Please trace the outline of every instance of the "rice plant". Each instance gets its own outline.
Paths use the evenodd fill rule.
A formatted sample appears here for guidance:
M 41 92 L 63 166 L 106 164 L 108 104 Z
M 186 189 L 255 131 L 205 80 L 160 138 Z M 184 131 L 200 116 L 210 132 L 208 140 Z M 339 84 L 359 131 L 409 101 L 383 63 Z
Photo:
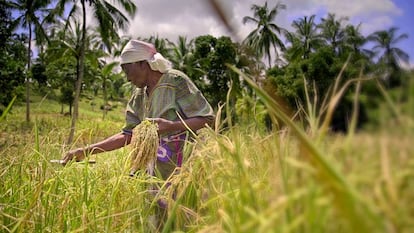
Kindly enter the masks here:
M 408 115 L 409 109 L 401 108 L 384 92 L 384 98 L 398 120 L 386 122 L 374 132 L 368 131 L 354 132 L 350 134 L 334 134 L 321 128 L 327 114 L 306 113 L 314 118 L 312 131 L 283 114 L 273 100 L 257 87 L 251 83 L 269 113 L 286 125 L 269 132 L 255 129 L 254 124 L 238 124 L 217 117 L 215 129 L 207 128 L 199 132 L 195 140 L 186 146 L 185 159 L 182 168 L 165 183 L 143 172 L 136 174 L 132 179 L 129 175 L 131 147 L 126 147 L 116 151 L 91 156 L 97 164 L 74 162 L 64 166 L 48 163 L 52 159 L 60 158 L 67 149 L 62 146 L 70 124 L 69 119 L 52 112 L 45 112 L 43 106 L 48 109 L 60 109 L 56 103 L 46 100 L 32 112 L 35 120 L 32 128 L 24 124 L 24 107 L 15 106 L 2 121 L 0 143 L 0 224 L 2 232 L 149 232 L 149 220 L 156 202 L 147 190 L 154 183 L 161 184 L 161 193 L 168 201 L 168 216 L 161 232 L 371 232 L 412 232 L 414 228 L 414 207 L 410 204 L 414 198 L 414 150 L 412 146 L 413 131 L 412 116 Z M 122 112 L 110 112 L 105 120 L 91 111 L 81 116 L 74 147 L 95 142 L 119 130 L 123 125 Z M 316 112 L 317 108 L 310 100 L 306 108 Z M 225 130 L 220 127 L 224 121 L 231 126 Z M 248 81 L 249 77 L 239 73 Z
M 131 165 L 131 169 L 130 174 L 132 176 L 139 170 L 144 170 L 150 166 L 154 165 L 156 159 L 157 151 L 159 145 L 158 132 L 157 134 L 158 128 L 156 124 L 152 123 L 148 120 L 144 120 L 138 125 L 134 128 L 131 142 L 132 150 L 130 154 Z

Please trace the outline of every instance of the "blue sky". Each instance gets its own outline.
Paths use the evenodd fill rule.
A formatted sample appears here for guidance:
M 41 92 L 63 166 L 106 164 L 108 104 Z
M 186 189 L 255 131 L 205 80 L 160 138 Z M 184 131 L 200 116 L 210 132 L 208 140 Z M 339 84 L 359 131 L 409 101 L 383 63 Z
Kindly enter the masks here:
M 282 26 L 287 29 L 291 28 L 292 21 L 300 17 L 316 14 L 318 18 L 326 16 L 327 12 L 334 13 L 339 17 L 346 16 L 350 18 L 349 23 L 356 25 L 362 22 L 361 32 L 366 36 L 375 31 L 382 30 L 386 30 L 394 26 L 399 27 L 398 34 L 406 33 L 410 37 L 397 45 L 410 55 L 410 64 L 414 68 L 414 4 L 413 0 L 288 0 L 283 1 L 275 0 L 268 0 L 268 6 L 274 6 L 277 2 L 281 2 L 287 5 L 287 9 L 279 13 L 276 19 L 278 25 Z M 136 16 L 131 22 L 130 28 L 125 34 L 134 37 L 145 37 L 157 35 L 163 38 L 167 38 L 175 42 L 179 35 L 185 35 L 190 38 L 206 34 L 210 34 L 215 36 L 228 35 L 228 33 L 222 24 L 209 9 L 209 6 L 205 0 L 171 0 L 167 1 L 163 0 L 137 0 L 138 12 Z M 252 15 L 250 8 L 252 4 L 263 5 L 266 0 L 227 0 L 225 1 L 219 1 L 226 7 L 226 13 L 231 19 L 233 24 L 238 30 L 239 38 L 243 38 L 253 29 L 253 25 L 243 25 L 242 20 L 243 16 Z
M 399 28 L 398 35 L 404 33 L 408 34 L 409 38 L 400 42 L 397 46 L 409 54 L 410 58 L 410 66 L 414 68 L 414 0 L 267 0 L 269 6 L 274 6 L 277 2 L 281 2 L 288 6 L 286 10 L 280 11 L 276 19 L 277 24 L 289 30 L 291 26 L 292 21 L 301 17 L 316 14 L 318 20 L 329 12 L 339 17 L 346 16 L 351 20 L 347 22 L 355 25 L 362 24 L 361 32 L 366 36 L 375 31 L 388 29 L 394 26 Z M 167 38 L 176 43 L 178 36 L 185 35 L 189 39 L 202 35 L 210 34 L 215 36 L 230 35 L 222 23 L 211 10 L 207 0 L 135 0 L 138 10 L 136 16 L 130 20 L 130 28 L 122 34 L 135 38 L 139 37 L 144 38 L 157 35 L 162 38 Z M 250 8 L 252 4 L 263 5 L 266 0 L 220 0 L 220 3 L 225 7 L 226 13 L 237 30 L 238 37 L 234 40 L 246 37 L 254 28 L 252 24 L 242 25 L 242 18 L 247 15 L 252 16 Z
M 401 15 L 395 16 L 393 20 L 395 26 L 399 27 L 399 32 L 402 33 L 407 33 L 409 37 L 408 39 L 401 41 L 400 46 L 399 47 L 405 51 L 410 55 L 410 63 L 412 68 L 414 65 L 414 1 L 410 0 L 394 0 L 395 4 L 400 8 L 402 12 Z

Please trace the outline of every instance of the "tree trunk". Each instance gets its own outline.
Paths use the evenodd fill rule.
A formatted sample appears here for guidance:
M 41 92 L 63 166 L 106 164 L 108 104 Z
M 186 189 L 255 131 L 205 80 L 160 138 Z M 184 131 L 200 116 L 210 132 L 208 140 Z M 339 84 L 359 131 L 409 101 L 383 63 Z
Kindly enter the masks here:
M 103 77 L 103 96 L 104 100 L 103 107 L 103 118 L 104 120 L 107 114 L 108 106 L 107 107 L 108 102 L 107 97 L 106 79 L 106 78 Z
M 83 21 L 82 24 L 82 33 L 80 49 L 80 53 L 77 66 L 77 79 L 76 84 L 75 97 L 73 105 L 73 114 L 71 124 L 70 132 L 67 144 L 70 145 L 73 141 L 75 131 L 76 127 L 76 122 L 78 118 L 79 112 L 79 104 L 81 88 L 83 80 L 84 72 L 85 47 L 86 33 L 86 16 L 85 1 L 81 0 L 82 6 Z
M 29 30 L 28 47 L 27 62 L 26 81 L 26 122 L 30 122 L 30 77 L 31 59 L 31 41 L 32 33 L 31 28 L 31 24 L 29 21 Z

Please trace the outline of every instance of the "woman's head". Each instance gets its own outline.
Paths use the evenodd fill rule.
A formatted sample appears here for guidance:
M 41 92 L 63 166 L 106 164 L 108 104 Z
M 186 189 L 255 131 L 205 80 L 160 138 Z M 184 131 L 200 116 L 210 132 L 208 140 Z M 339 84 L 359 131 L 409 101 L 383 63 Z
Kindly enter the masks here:
M 130 40 L 125 46 L 121 54 L 121 64 L 131 63 L 135 62 L 148 60 L 152 58 L 157 52 L 153 44 L 137 40 Z
M 171 69 L 171 63 L 166 59 L 158 52 L 153 44 L 142 41 L 136 40 L 130 40 L 126 45 L 123 50 L 121 54 L 121 65 L 131 63 L 143 61 L 147 61 L 150 67 L 153 71 L 157 71 L 163 73 Z

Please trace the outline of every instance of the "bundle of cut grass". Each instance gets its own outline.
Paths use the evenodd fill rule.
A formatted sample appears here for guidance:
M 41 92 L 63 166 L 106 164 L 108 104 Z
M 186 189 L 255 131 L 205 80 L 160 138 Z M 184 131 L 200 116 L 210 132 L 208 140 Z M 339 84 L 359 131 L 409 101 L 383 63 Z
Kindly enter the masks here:
M 156 159 L 157 150 L 159 145 L 158 130 L 157 124 L 152 123 L 148 120 L 144 120 L 138 125 L 134 128 L 131 142 L 132 150 L 130 153 L 131 165 L 130 175 L 133 176 L 138 170 L 147 168 L 148 165 L 153 163 Z

